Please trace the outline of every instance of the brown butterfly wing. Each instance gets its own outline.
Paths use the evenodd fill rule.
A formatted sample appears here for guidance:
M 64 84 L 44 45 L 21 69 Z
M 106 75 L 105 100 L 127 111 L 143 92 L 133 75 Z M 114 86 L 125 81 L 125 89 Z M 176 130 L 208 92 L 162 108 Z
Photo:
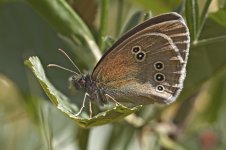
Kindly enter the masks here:
M 97 65 L 92 73 L 92 77 L 96 82 L 98 87 L 102 89 L 107 94 L 114 98 L 116 101 L 123 102 L 129 102 L 139 104 L 146 104 L 154 102 L 165 103 L 169 103 L 175 100 L 176 97 L 179 93 L 182 87 L 185 74 L 185 67 L 187 59 L 189 44 L 189 35 L 188 30 L 181 16 L 175 13 L 169 13 L 151 19 L 134 28 L 117 41 L 102 58 Z M 156 69 L 155 62 L 160 62 L 165 66 L 161 69 Z M 132 51 L 136 46 L 140 52 Z M 159 74 L 161 80 L 156 79 Z

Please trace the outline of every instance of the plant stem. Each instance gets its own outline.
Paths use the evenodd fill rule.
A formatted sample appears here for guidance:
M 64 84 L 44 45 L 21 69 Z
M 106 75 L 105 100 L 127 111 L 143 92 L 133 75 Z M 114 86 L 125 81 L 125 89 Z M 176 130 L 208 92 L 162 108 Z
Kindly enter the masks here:
M 186 0 L 185 5 L 185 9 L 186 7 L 185 11 L 187 23 L 190 31 L 191 41 L 192 44 L 196 38 L 197 33 L 198 21 L 198 15 L 199 17 L 198 11 L 198 7 L 197 0 Z
M 122 23 L 123 14 L 122 16 L 123 12 L 123 6 L 124 0 L 118 0 L 117 3 L 118 4 L 117 7 L 118 9 L 117 14 L 116 29 L 116 37 L 118 37 L 121 31 Z
M 212 0 L 207 0 L 207 2 L 206 2 L 203 10 L 201 15 L 200 22 L 196 37 L 195 41 L 197 41 L 200 35 L 206 21 L 206 19 L 208 15 L 208 11 L 210 4 Z
M 193 47 L 201 46 L 211 44 L 217 42 L 224 41 L 225 40 L 226 42 L 226 36 L 224 35 L 225 36 L 220 36 L 212 38 L 210 38 L 198 41 L 196 43 L 192 44 L 192 48 Z
M 100 28 L 98 40 L 98 44 L 101 50 L 103 51 L 104 49 L 104 43 L 103 36 L 107 35 L 106 34 L 107 28 L 107 20 L 108 12 L 109 0 L 101 0 L 101 13 L 100 24 Z
M 80 128 L 78 134 L 77 135 L 78 143 L 80 150 L 87 150 L 88 148 L 89 137 L 90 129 Z

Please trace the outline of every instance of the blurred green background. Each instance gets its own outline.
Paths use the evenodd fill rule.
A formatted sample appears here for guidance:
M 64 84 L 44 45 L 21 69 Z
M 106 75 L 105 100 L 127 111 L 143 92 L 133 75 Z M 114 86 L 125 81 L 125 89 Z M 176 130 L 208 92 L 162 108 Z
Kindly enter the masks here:
M 184 150 L 224 150 L 226 146 L 226 28 L 226 0 L 105 0 L 0 0 L 0 150 L 29 150 L 34 149 L 65 150 L 151 150 L 179 149 Z M 55 87 L 73 99 L 73 103 L 81 105 L 81 97 L 74 96 L 68 89 L 68 77 L 72 75 L 65 71 L 45 67 L 51 62 L 72 68 L 68 60 L 57 51 L 58 47 L 64 49 L 84 72 L 90 72 L 105 50 L 125 31 L 144 20 L 145 16 L 153 16 L 170 11 L 175 11 L 183 15 L 187 22 L 191 35 L 191 45 L 187 71 L 187 75 L 182 93 L 175 103 L 168 106 L 156 104 L 146 106 L 136 113 L 120 121 L 89 129 L 83 129 L 56 108 L 48 99 L 30 70 L 24 64 L 24 60 L 35 55 L 40 58 L 49 79 Z

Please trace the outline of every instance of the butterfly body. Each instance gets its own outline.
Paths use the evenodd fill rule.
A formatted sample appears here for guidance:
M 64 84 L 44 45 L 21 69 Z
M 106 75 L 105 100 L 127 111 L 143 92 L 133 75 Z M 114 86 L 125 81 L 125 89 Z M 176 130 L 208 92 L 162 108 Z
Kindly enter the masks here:
M 97 84 L 96 83 L 89 74 L 85 74 L 87 75 L 78 75 L 80 76 L 76 75 L 72 76 L 69 80 L 76 89 L 76 90 L 81 91 L 83 91 L 89 95 L 91 99 L 97 102 L 102 105 L 102 104 L 106 103 L 106 101 L 103 96 L 104 96 L 104 95 L 103 91 L 104 92 L 101 88 L 97 87 Z
M 80 77 L 73 77 L 72 83 L 79 90 L 84 90 L 93 100 L 98 102 L 101 104 L 108 102 L 109 98 L 119 102 L 127 102 L 137 104 L 148 104 L 156 102 L 161 103 L 170 103 L 174 101 L 182 89 L 185 76 L 185 67 L 186 67 L 190 41 L 189 38 L 189 31 L 182 17 L 176 13 L 169 13 L 152 18 L 137 26 L 128 32 L 119 39 L 103 56 L 94 69 L 91 75 L 83 75 Z

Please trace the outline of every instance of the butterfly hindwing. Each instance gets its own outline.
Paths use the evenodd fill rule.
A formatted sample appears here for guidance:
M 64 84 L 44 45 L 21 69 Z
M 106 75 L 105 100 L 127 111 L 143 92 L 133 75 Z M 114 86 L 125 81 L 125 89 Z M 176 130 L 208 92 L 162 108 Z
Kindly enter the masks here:
M 176 97 L 179 93 L 183 85 L 183 81 L 185 76 L 185 67 L 187 59 L 189 44 L 189 32 L 181 16 L 175 13 L 163 14 L 164 17 L 156 17 L 149 20 L 134 28 L 117 41 L 102 58 L 97 65 L 92 73 L 92 77 L 96 82 L 97 86 L 103 90 L 107 94 L 114 98 L 116 101 L 123 102 L 129 102 L 139 104 L 146 104 L 154 102 L 165 103 L 169 103 L 175 100 Z

